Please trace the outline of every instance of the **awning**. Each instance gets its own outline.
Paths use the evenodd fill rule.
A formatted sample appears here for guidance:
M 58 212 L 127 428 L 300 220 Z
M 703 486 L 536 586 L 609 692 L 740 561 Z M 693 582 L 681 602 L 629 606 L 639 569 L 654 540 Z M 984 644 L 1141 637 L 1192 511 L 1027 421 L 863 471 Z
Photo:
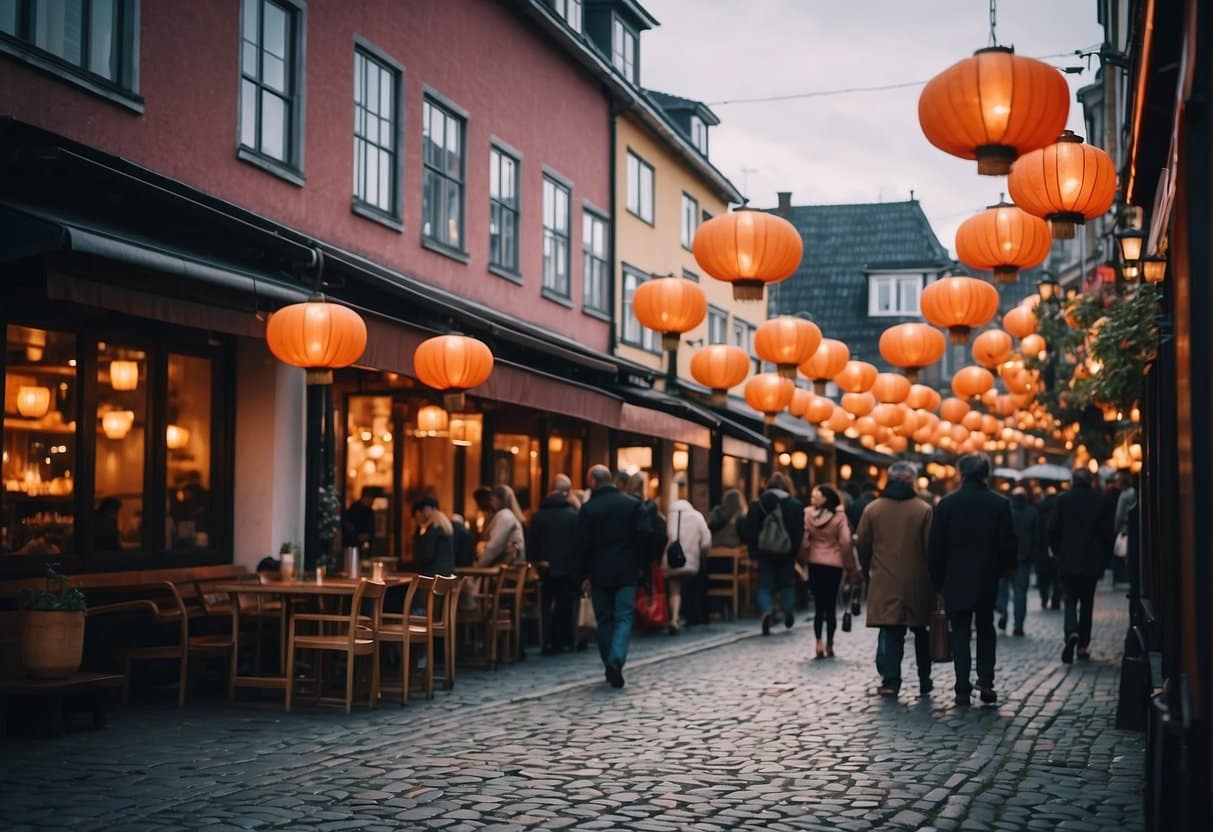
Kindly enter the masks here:
M 786 412 L 781 412 L 776 415 L 775 423 L 772 428 L 786 434 L 797 440 L 808 442 L 814 442 L 818 439 L 816 428 L 807 422 Z M 763 414 L 750 407 L 744 400 L 733 397 L 729 397 L 725 406 L 727 412 L 741 418 L 760 424 L 764 424 L 765 418 Z
M 886 468 L 896 462 L 896 458 L 857 446 L 843 440 L 835 439 L 835 446 L 838 453 L 847 455 L 859 461 Z
M 769 456 L 769 451 L 764 448 L 727 435 L 722 438 L 722 454 L 761 463 L 767 463 Z

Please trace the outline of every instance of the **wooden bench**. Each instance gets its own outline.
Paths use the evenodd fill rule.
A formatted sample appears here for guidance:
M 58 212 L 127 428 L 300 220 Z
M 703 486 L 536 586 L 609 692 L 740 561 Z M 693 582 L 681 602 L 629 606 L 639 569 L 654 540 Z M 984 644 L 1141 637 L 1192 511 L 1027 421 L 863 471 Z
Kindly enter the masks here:
M 76 673 L 64 680 L 20 679 L 0 682 L 0 711 L 3 715 L 0 725 L 0 736 L 5 734 L 10 721 L 15 724 L 18 718 L 26 725 L 41 724 L 51 736 L 60 736 L 64 730 L 67 713 L 77 710 L 91 711 L 93 728 L 105 727 L 109 708 L 116 692 L 123 687 L 124 677 L 116 674 Z

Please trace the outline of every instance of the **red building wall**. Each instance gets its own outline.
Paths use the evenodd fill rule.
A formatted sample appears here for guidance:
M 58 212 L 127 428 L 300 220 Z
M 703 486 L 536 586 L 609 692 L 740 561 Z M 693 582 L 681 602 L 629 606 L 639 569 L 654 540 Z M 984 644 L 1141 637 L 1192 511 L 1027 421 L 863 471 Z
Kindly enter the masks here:
M 610 325 L 582 313 L 581 204 L 586 199 L 603 209 L 610 208 L 610 107 L 599 84 L 560 54 L 556 45 L 498 2 L 487 0 L 313 0 L 307 7 L 304 148 L 305 184 L 302 188 L 237 159 L 240 0 L 199 3 L 194 0 L 141 2 L 140 70 L 145 112 L 141 115 L 0 54 L 0 112 L 127 159 L 385 265 L 606 351 Z M 402 66 L 404 74 L 403 234 L 351 212 L 353 169 L 353 71 L 355 35 L 361 36 Z M 467 111 L 465 237 L 470 263 L 464 264 L 421 247 L 421 118 L 423 86 L 428 86 Z M 490 135 L 521 151 L 520 265 L 524 283 L 520 286 L 488 272 L 489 164 Z M 544 164 L 571 181 L 570 274 L 573 310 L 542 297 L 542 173 Z

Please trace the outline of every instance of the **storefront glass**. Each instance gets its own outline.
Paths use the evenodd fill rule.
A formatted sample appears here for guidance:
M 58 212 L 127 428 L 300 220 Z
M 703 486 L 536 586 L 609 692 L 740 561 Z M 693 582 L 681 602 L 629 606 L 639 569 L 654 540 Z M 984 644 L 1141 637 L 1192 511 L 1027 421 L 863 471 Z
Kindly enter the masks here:
M 167 366 L 167 388 L 168 394 L 165 426 L 167 515 L 165 524 L 167 549 L 206 549 L 210 544 L 214 511 L 212 489 L 212 480 L 213 362 L 208 358 L 179 354 L 169 354 Z
M 532 511 L 537 508 L 544 491 L 541 475 L 539 441 L 533 437 L 517 434 L 498 434 L 494 437 L 493 450 L 493 480 L 490 485 L 509 485 L 514 491 L 520 506 L 525 511 Z
M 343 513 L 343 545 L 370 548 L 370 555 L 387 555 L 395 552 L 395 529 L 390 508 L 394 493 L 396 434 L 392 419 L 392 396 L 350 396 L 348 402 L 346 449 L 346 509 Z
M 142 544 L 144 509 L 144 466 L 147 425 L 148 386 L 146 357 L 143 351 L 107 342 L 97 344 L 97 427 L 95 455 L 93 549 L 98 552 L 114 552 L 139 548 Z

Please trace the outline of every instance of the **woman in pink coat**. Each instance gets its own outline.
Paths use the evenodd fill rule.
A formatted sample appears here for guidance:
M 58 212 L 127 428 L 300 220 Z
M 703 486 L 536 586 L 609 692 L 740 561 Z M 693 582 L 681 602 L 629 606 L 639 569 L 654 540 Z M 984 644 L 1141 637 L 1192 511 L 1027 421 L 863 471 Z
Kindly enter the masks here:
M 809 586 L 814 598 L 815 614 L 816 658 L 833 657 L 837 598 L 844 571 L 854 584 L 858 582 L 859 568 L 854 553 L 850 528 L 838 493 L 828 485 L 819 485 L 811 492 L 809 507 L 804 512 L 804 537 L 801 550 L 801 560 L 808 563 Z M 823 624 L 826 634 L 826 643 L 822 642 Z

